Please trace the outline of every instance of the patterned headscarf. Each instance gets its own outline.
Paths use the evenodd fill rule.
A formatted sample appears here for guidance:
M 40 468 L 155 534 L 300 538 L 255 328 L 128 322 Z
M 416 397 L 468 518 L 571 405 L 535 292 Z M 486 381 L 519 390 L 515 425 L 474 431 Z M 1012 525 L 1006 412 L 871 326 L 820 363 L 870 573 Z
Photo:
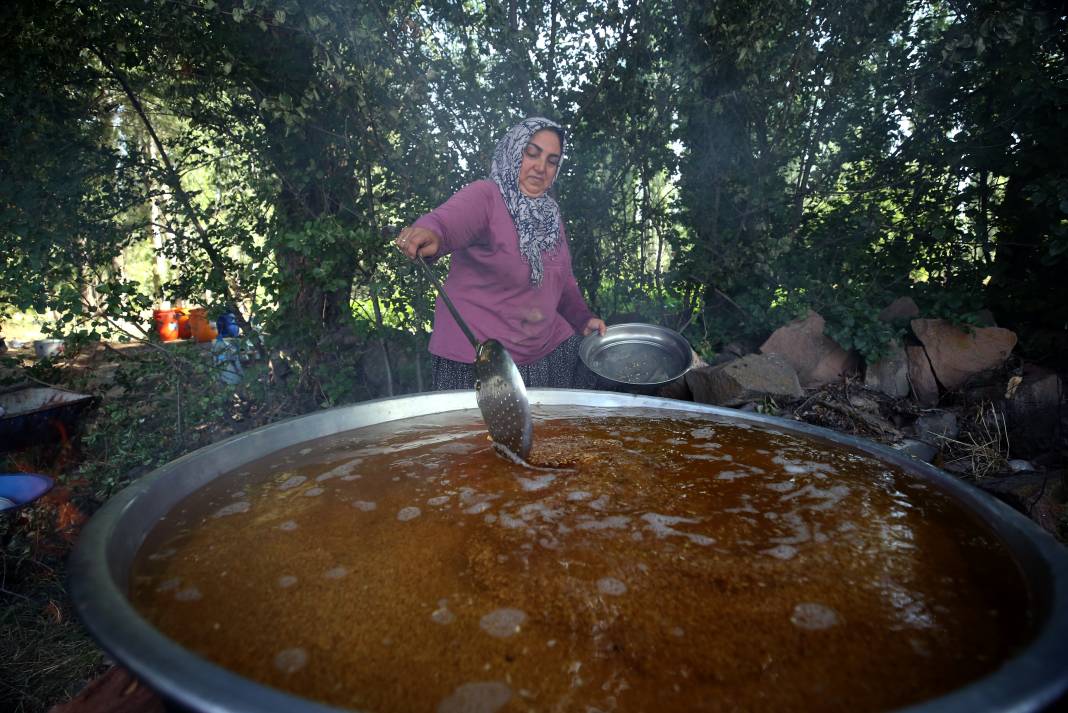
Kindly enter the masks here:
M 519 174 L 525 148 L 535 133 L 547 128 L 556 129 L 563 136 L 562 128 L 553 121 L 540 117 L 533 117 L 524 120 L 510 129 L 498 143 L 494 152 L 490 174 L 490 178 L 497 184 L 518 232 L 520 252 L 523 258 L 531 267 L 531 283 L 539 286 L 543 277 L 542 254 L 556 249 L 561 233 L 561 220 L 558 205 L 546 192 L 536 198 L 527 197 L 519 188 Z M 561 165 L 563 158 L 563 144 L 561 150 Z

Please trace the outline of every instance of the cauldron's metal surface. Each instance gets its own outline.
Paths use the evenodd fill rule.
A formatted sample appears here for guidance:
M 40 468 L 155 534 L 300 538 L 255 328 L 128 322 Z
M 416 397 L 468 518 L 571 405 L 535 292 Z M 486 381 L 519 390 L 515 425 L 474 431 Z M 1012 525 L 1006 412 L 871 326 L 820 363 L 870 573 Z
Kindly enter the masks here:
M 473 391 L 436 393 L 374 401 L 325 411 L 273 424 L 201 449 L 163 466 L 114 496 L 85 527 L 70 562 L 71 589 L 77 613 L 105 650 L 147 684 L 178 705 L 206 713 L 308 713 L 338 710 L 273 689 L 216 666 L 183 648 L 144 621 L 125 597 L 133 560 L 146 535 L 166 513 L 182 499 L 215 478 L 280 449 L 323 436 L 408 417 L 477 408 Z M 655 408 L 680 417 L 708 415 L 764 425 L 789 433 L 805 434 L 864 452 L 896 465 L 949 495 L 990 526 L 1013 554 L 1030 589 L 1039 632 L 1030 645 L 991 674 L 950 694 L 904 709 L 910 713 L 974 713 L 980 711 L 1041 711 L 1068 690 L 1068 550 L 1023 516 L 984 493 L 927 464 L 873 443 L 797 422 L 692 403 L 626 394 L 564 390 L 531 390 L 530 403 L 543 414 L 559 406 L 595 406 L 626 412 L 638 408 Z

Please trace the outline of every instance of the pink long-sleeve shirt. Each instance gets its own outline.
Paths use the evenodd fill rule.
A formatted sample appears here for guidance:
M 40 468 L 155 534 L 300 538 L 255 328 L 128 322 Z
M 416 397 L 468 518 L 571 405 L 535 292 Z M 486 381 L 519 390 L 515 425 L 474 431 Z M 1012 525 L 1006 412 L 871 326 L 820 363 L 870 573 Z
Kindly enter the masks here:
M 581 294 L 573 274 L 566 234 L 562 234 L 555 251 L 542 253 L 544 276 L 540 286 L 530 284 L 530 266 L 521 257 L 517 230 L 496 184 L 489 180 L 480 180 L 465 186 L 442 205 L 415 221 L 414 225 L 431 230 L 443 239 L 437 256 L 452 253 L 450 272 L 444 286 L 455 306 L 478 340 L 496 339 L 506 348 L 517 364 L 527 364 L 544 357 L 573 334 L 580 333 L 593 315 Z M 451 360 L 472 363 L 475 357 L 474 350 L 439 296 L 436 303 L 434 327 L 429 346 L 431 353 Z

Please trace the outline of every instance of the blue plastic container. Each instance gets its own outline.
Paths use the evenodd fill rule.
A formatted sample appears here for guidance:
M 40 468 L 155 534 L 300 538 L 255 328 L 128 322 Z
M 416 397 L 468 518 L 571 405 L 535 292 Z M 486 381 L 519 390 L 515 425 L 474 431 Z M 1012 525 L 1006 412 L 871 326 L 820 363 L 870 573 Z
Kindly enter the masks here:
M 240 330 L 236 320 L 236 316 L 232 313 L 225 313 L 218 318 L 216 322 L 216 326 L 219 337 L 226 338 L 230 338 L 239 336 Z
M 35 500 L 49 491 L 54 486 L 51 478 L 42 475 L 25 473 L 0 474 L 0 513 L 18 508 Z

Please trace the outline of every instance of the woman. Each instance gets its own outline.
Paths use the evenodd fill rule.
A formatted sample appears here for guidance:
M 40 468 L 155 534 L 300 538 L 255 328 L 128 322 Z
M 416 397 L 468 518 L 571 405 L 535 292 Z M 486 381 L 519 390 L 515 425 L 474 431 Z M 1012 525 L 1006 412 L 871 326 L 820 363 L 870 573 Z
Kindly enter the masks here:
M 429 258 L 453 254 L 445 290 L 478 339 L 495 338 L 509 351 L 528 387 L 591 387 L 593 377 L 578 360 L 579 337 L 597 331 L 604 335 L 606 324 L 589 310 L 573 275 L 566 236 L 557 204 L 548 194 L 562 162 L 564 144 L 562 127 L 541 117 L 526 119 L 508 131 L 496 146 L 489 179 L 479 180 L 461 189 L 443 204 L 400 232 L 396 240 L 397 247 L 412 260 L 417 254 Z M 474 350 L 439 297 L 429 349 L 433 356 L 433 388 L 437 390 L 474 388 Z

